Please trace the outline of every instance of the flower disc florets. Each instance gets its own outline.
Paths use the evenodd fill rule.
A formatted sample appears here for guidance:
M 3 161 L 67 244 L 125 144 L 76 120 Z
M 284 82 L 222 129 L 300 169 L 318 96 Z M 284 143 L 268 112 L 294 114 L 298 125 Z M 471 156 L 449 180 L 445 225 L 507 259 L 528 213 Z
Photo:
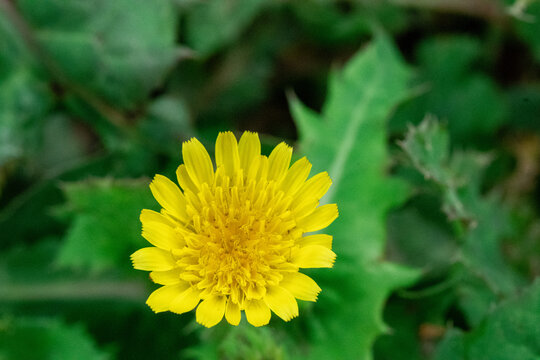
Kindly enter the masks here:
M 150 271 L 153 281 L 164 286 L 153 292 L 146 303 L 156 312 L 169 310 L 178 313 L 190 311 L 197 306 L 196 317 L 198 322 L 209 327 L 215 325 L 225 316 L 229 323 L 237 325 L 241 318 L 241 310 L 245 311 L 248 322 L 256 326 L 266 325 L 271 317 L 270 309 L 286 322 L 299 314 L 296 299 L 315 301 L 320 289 L 312 279 L 299 272 L 299 268 L 332 267 L 336 255 L 331 250 L 332 237 L 324 234 L 304 236 L 306 232 L 317 231 L 329 225 L 338 215 L 336 204 L 317 206 L 332 182 L 325 172 L 306 180 L 312 167 L 306 158 L 299 159 L 289 168 L 292 149 L 284 143 L 279 144 L 268 157 L 260 155 L 260 143 L 256 133 L 245 132 L 238 143 L 232 132 L 220 133 L 216 142 L 216 171 L 203 145 L 194 138 L 183 144 L 184 164 L 178 167 L 177 176 L 181 191 L 172 181 L 158 174 L 150 186 L 153 195 L 163 208 L 160 213 L 142 210 L 143 235 L 154 247 L 140 249 L 132 255 L 134 268 Z

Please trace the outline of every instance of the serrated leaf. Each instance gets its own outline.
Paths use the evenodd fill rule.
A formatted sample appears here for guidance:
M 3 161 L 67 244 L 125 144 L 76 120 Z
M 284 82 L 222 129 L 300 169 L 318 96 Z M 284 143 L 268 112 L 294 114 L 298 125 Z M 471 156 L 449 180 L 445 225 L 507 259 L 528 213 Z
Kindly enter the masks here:
M 444 211 L 460 230 L 456 235 L 462 238 L 459 260 L 454 267 L 453 275 L 461 280 L 456 287 L 460 305 L 469 323 L 473 325 L 481 321 L 488 309 L 500 300 L 514 293 L 521 281 L 504 260 L 501 251 L 500 241 L 509 231 L 509 212 L 495 195 L 482 197 L 481 188 L 483 170 L 490 160 L 485 154 L 457 152 L 451 156 L 447 141 L 443 141 L 447 148 L 432 146 L 440 140 L 447 137 L 446 131 L 434 118 L 427 118 L 418 127 L 410 129 L 401 145 L 418 171 L 425 175 L 426 180 L 436 183 L 441 197 Z M 433 156 L 435 147 L 437 155 Z
M 36 3 L 31 0 L 18 0 L 17 4 L 22 14 L 34 30 L 34 35 L 69 81 L 79 84 L 110 102 L 126 108 L 131 108 L 146 97 L 150 91 L 160 83 L 167 70 L 173 65 L 177 55 L 174 44 L 176 29 L 176 18 L 173 6 L 169 0 L 146 1 L 142 0 L 121 0 L 117 1 L 97 0 L 88 1 L 74 0 L 65 1 L 55 0 Z
M 455 330 L 448 333 L 439 348 L 435 358 L 439 360 L 467 359 L 484 360 L 505 360 L 510 359 L 535 360 L 540 358 L 540 310 L 540 282 L 538 281 L 520 295 L 502 303 L 490 311 L 484 321 L 480 323 L 478 327 L 467 333 Z
M 416 168 L 423 174 L 426 179 L 431 179 L 440 184 L 453 185 L 453 180 L 446 167 L 449 161 L 449 156 L 448 152 L 450 140 L 447 132 L 442 130 L 441 125 L 434 118 L 427 117 L 421 124 L 416 127 L 410 127 L 406 137 L 404 141 L 400 143 L 403 149 L 408 153 Z
M 443 208 L 445 212 L 450 220 L 458 220 L 469 226 L 476 221 L 473 215 L 469 213 L 458 194 L 458 189 L 465 181 L 460 174 L 453 172 L 450 168 L 450 161 L 449 147 L 450 141 L 448 132 L 443 127 L 434 117 L 426 117 L 417 127 L 410 127 L 404 140 L 399 143 L 412 162 L 415 168 L 423 175 L 426 180 L 435 182 L 442 191 L 444 199 Z M 474 186 L 480 186 L 476 183 Z M 473 186 L 471 182 L 469 185 Z
M 97 348 L 93 340 L 81 326 L 66 325 L 58 319 L 44 318 L 20 318 L 16 319 L 0 318 L 0 359 L 11 359 L 26 360 L 41 359 L 90 360 L 109 359 L 111 355 Z
M 139 216 L 140 212 L 143 208 L 155 208 L 155 202 L 150 193 L 147 180 L 133 181 L 126 180 L 120 181 L 113 181 L 108 179 L 64 184 L 63 189 L 68 202 L 63 210 L 73 218 L 64 240 L 64 244 L 59 253 L 58 262 L 64 266 L 89 268 L 94 271 L 115 268 L 124 269 L 130 267 L 129 254 L 138 248 L 144 247 L 145 241 L 141 236 Z
M 312 328 L 313 341 L 309 357 L 316 359 L 327 359 L 339 353 L 343 358 L 370 359 L 372 342 L 384 329 L 382 310 L 387 297 L 392 290 L 409 284 L 416 279 L 417 272 L 394 264 L 381 262 L 385 244 L 385 214 L 391 208 L 403 202 L 408 192 L 404 183 L 385 176 L 384 172 L 389 160 L 387 156 L 385 123 L 391 111 L 407 94 L 407 84 L 410 74 L 391 42 L 381 34 L 373 43 L 354 57 L 341 72 L 334 73 L 330 80 L 328 99 L 320 115 L 306 108 L 296 99 L 291 104 L 293 116 L 299 128 L 301 149 L 314 164 L 314 172 L 328 170 L 334 184 L 323 201 L 338 203 L 340 216 L 327 232 L 334 234 L 334 251 L 339 255 L 334 269 L 326 274 L 315 274 L 323 290 L 314 309 Z

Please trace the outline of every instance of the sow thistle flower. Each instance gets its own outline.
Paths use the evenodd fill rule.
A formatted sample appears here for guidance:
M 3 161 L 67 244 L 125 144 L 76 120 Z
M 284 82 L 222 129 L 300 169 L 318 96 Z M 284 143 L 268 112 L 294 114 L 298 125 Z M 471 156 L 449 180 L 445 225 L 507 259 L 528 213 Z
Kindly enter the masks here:
M 286 322 L 299 315 L 296 299 L 315 302 L 321 289 L 314 280 L 298 270 L 304 268 L 332 268 L 336 256 L 331 249 L 332 236 L 324 234 L 304 235 L 325 228 L 338 217 L 337 204 L 319 205 L 319 201 L 332 184 L 326 171 L 307 179 L 312 166 L 304 156 L 290 167 L 292 148 L 284 143 L 277 145 L 268 157 L 260 154 L 261 146 L 257 133 L 245 132 L 238 143 L 232 132 L 219 133 L 215 147 L 216 169 L 203 145 L 195 138 L 183 143 L 182 149 L 184 164 L 179 166 L 176 173 L 179 187 L 165 176 L 156 175 L 150 186 L 151 192 L 162 208 L 161 212 L 142 210 L 140 218 L 142 223 L 142 236 L 154 246 L 138 250 L 130 256 L 135 269 L 151 271 L 150 276 L 155 283 L 163 285 L 149 296 L 147 303 L 154 312 L 170 311 L 180 314 L 196 308 L 196 321 L 207 327 L 215 326 L 224 317 L 231 325 L 238 325 L 244 310 L 248 322 L 255 326 L 267 325 L 272 311 Z

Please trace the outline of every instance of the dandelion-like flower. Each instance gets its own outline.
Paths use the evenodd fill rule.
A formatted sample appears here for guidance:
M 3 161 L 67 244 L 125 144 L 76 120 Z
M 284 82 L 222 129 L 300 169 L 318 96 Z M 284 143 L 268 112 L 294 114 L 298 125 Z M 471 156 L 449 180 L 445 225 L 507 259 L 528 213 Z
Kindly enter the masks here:
M 256 327 L 269 323 L 272 311 L 286 322 L 298 315 L 297 299 L 315 302 L 321 289 L 313 279 L 298 271 L 303 268 L 332 268 L 336 256 L 331 250 L 332 236 L 324 234 L 304 235 L 325 228 L 338 217 L 337 204 L 319 205 L 319 201 L 331 185 L 331 180 L 325 171 L 307 179 L 312 166 L 304 156 L 290 166 L 292 148 L 284 143 L 277 145 L 268 157 L 260 154 L 260 142 L 257 133 L 245 132 L 238 143 L 232 132 L 219 133 L 215 147 L 216 169 L 203 145 L 194 138 L 182 144 L 184 164 L 179 166 L 176 173 L 180 187 L 164 176 L 156 175 L 149 188 L 162 208 L 160 213 L 145 209 L 141 211 L 142 236 L 154 246 L 140 249 L 131 255 L 134 268 L 151 272 L 150 277 L 155 283 L 163 285 L 149 296 L 147 303 L 154 312 L 170 311 L 181 314 L 196 308 L 196 321 L 207 327 L 215 326 L 224 317 L 231 325 L 238 325 L 244 310 L 248 322 Z

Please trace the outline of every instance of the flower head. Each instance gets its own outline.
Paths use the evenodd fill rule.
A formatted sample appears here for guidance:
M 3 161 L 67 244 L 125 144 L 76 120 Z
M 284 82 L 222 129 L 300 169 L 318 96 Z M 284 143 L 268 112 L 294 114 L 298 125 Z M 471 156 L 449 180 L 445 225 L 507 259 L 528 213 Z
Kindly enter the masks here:
M 248 322 L 257 327 L 269 323 L 272 311 L 286 322 L 298 315 L 297 300 L 316 301 L 320 288 L 311 278 L 298 271 L 302 268 L 332 267 L 336 255 L 331 251 L 332 237 L 324 234 L 304 235 L 325 228 L 338 217 L 336 204 L 317 205 L 332 183 L 326 171 L 307 179 L 312 165 L 304 156 L 290 167 L 292 148 L 284 143 L 277 145 L 268 157 L 260 154 L 260 142 L 257 133 L 245 132 L 238 143 L 231 131 L 218 134 L 215 150 L 216 169 L 203 145 L 194 138 L 182 144 L 184 164 L 179 166 L 176 173 L 180 187 L 164 176 L 156 175 L 149 188 L 162 208 L 160 213 L 144 209 L 141 214 L 142 236 L 154 246 L 138 250 L 131 256 L 135 269 L 151 271 L 150 276 L 154 282 L 163 285 L 149 296 L 147 303 L 155 312 L 170 311 L 177 313 L 188 312 L 196 307 L 196 321 L 209 328 L 220 322 L 224 316 L 230 324 L 238 325 L 244 310 Z

